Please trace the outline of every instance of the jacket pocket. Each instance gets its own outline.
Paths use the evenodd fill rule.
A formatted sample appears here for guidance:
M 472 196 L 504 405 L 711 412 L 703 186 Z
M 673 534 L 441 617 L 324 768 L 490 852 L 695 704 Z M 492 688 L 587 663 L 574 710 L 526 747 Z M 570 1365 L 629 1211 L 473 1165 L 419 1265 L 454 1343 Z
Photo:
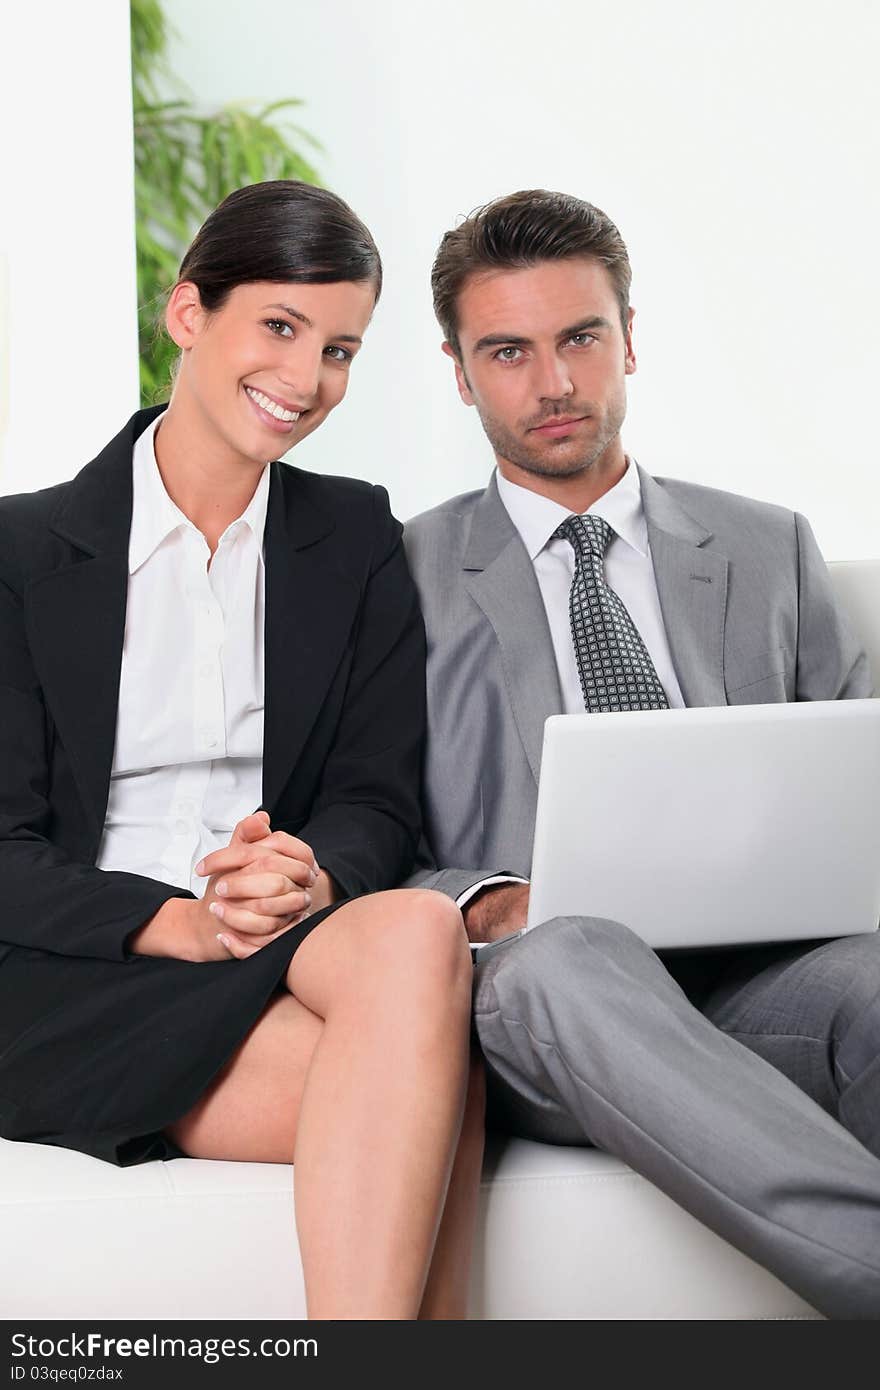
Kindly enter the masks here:
M 724 671 L 725 689 L 730 703 L 761 703 L 785 700 L 785 650 L 780 646 L 756 654 L 730 656 L 725 660 Z

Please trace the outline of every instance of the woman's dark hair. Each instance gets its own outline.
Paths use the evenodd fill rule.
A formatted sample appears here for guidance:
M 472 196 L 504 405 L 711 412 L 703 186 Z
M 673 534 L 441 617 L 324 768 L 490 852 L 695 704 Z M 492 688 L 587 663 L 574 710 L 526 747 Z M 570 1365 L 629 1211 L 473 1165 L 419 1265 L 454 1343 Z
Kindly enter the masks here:
M 574 196 L 543 190 L 525 190 L 499 198 L 476 210 L 462 223 L 444 235 L 434 261 L 432 279 L 434 310 L 446 339 L 460 359 L 458 332 L 458 297 L 470 275 L 487 270 L 528 268 L 541 261 L 583 257 L 595 259 L 607 268 L 616 295 L 623 329 L 627 329 L 631 271 L 626 247 L 616 226 L 599 208 Z
M 209 312 L 219 311 L 231 291 L 241 284 L 259 282 L 335 283 L 343 281 L 372 282 L 377 301 L 382 287 L 382 267 L 379 252 L 368 229 L 341 198 L 327 190 L 294 180 L 273 180 L 250 185 L 233 192 L 211 213 L 194 238 L 180 265 L 179 281 L 191 281 L 197 286 L 203 307 Z

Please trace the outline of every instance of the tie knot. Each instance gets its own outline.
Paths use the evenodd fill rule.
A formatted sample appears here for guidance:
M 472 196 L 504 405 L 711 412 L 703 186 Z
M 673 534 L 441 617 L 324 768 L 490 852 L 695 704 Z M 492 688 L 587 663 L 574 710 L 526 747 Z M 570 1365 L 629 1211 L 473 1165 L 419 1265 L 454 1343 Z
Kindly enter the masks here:
M 597 556 L 603 559 L 611 538 L 614 533 L 609 523 L 603 518 L 595 514 L 578 515 L 572 514 L 557 529 L 553 535 L 569 541 L 576 553 L 586 557 Z

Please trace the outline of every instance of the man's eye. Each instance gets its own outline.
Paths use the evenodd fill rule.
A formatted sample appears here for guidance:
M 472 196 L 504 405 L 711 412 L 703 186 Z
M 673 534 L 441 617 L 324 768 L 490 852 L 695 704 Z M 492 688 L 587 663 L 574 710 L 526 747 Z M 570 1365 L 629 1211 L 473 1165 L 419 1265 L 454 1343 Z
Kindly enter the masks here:
M 585 331 L 571 335 L 570 341 L 579 346 L 585 345 L 596 340 L 594 334 Z
M 501 348 L 496 355 L 497 360 L 504 362 L 512 362 L 517 360 L 522 350 L 515 346 L 507 346 Z
M 325 349 L 325 353 L 334 360 L 344 364 L 352 361 L 352 353 L 346 349 L 336 345 L 329 345 Z
M 266 321 L 266 326 L 274 333 L 279 336 L 289 337 L 293 337 L 293 330 L 290 324 L 283 320 L 271 319 Z

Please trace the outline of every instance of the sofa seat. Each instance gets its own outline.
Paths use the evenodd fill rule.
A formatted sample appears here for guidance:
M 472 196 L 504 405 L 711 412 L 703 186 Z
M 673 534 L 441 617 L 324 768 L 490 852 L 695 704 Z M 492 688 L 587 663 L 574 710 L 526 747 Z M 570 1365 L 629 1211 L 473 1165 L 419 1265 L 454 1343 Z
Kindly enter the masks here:
M 120 1169 L 76 1152 L 0 1140 L 0 1317 L 7 1319 L 265 1319 L 305 1317 L 304 1293 L 293 1219 L 291 1166 L 184 1159 Z M 721 1240 L 619 1161 L 595 1150 L 553 1147 L 520 1140 L 494 1140 L 485 1162 L 470 1315 L 488 1319 L 703 1319 L 814 1318 L 819 1315 L 765 1271 Z

